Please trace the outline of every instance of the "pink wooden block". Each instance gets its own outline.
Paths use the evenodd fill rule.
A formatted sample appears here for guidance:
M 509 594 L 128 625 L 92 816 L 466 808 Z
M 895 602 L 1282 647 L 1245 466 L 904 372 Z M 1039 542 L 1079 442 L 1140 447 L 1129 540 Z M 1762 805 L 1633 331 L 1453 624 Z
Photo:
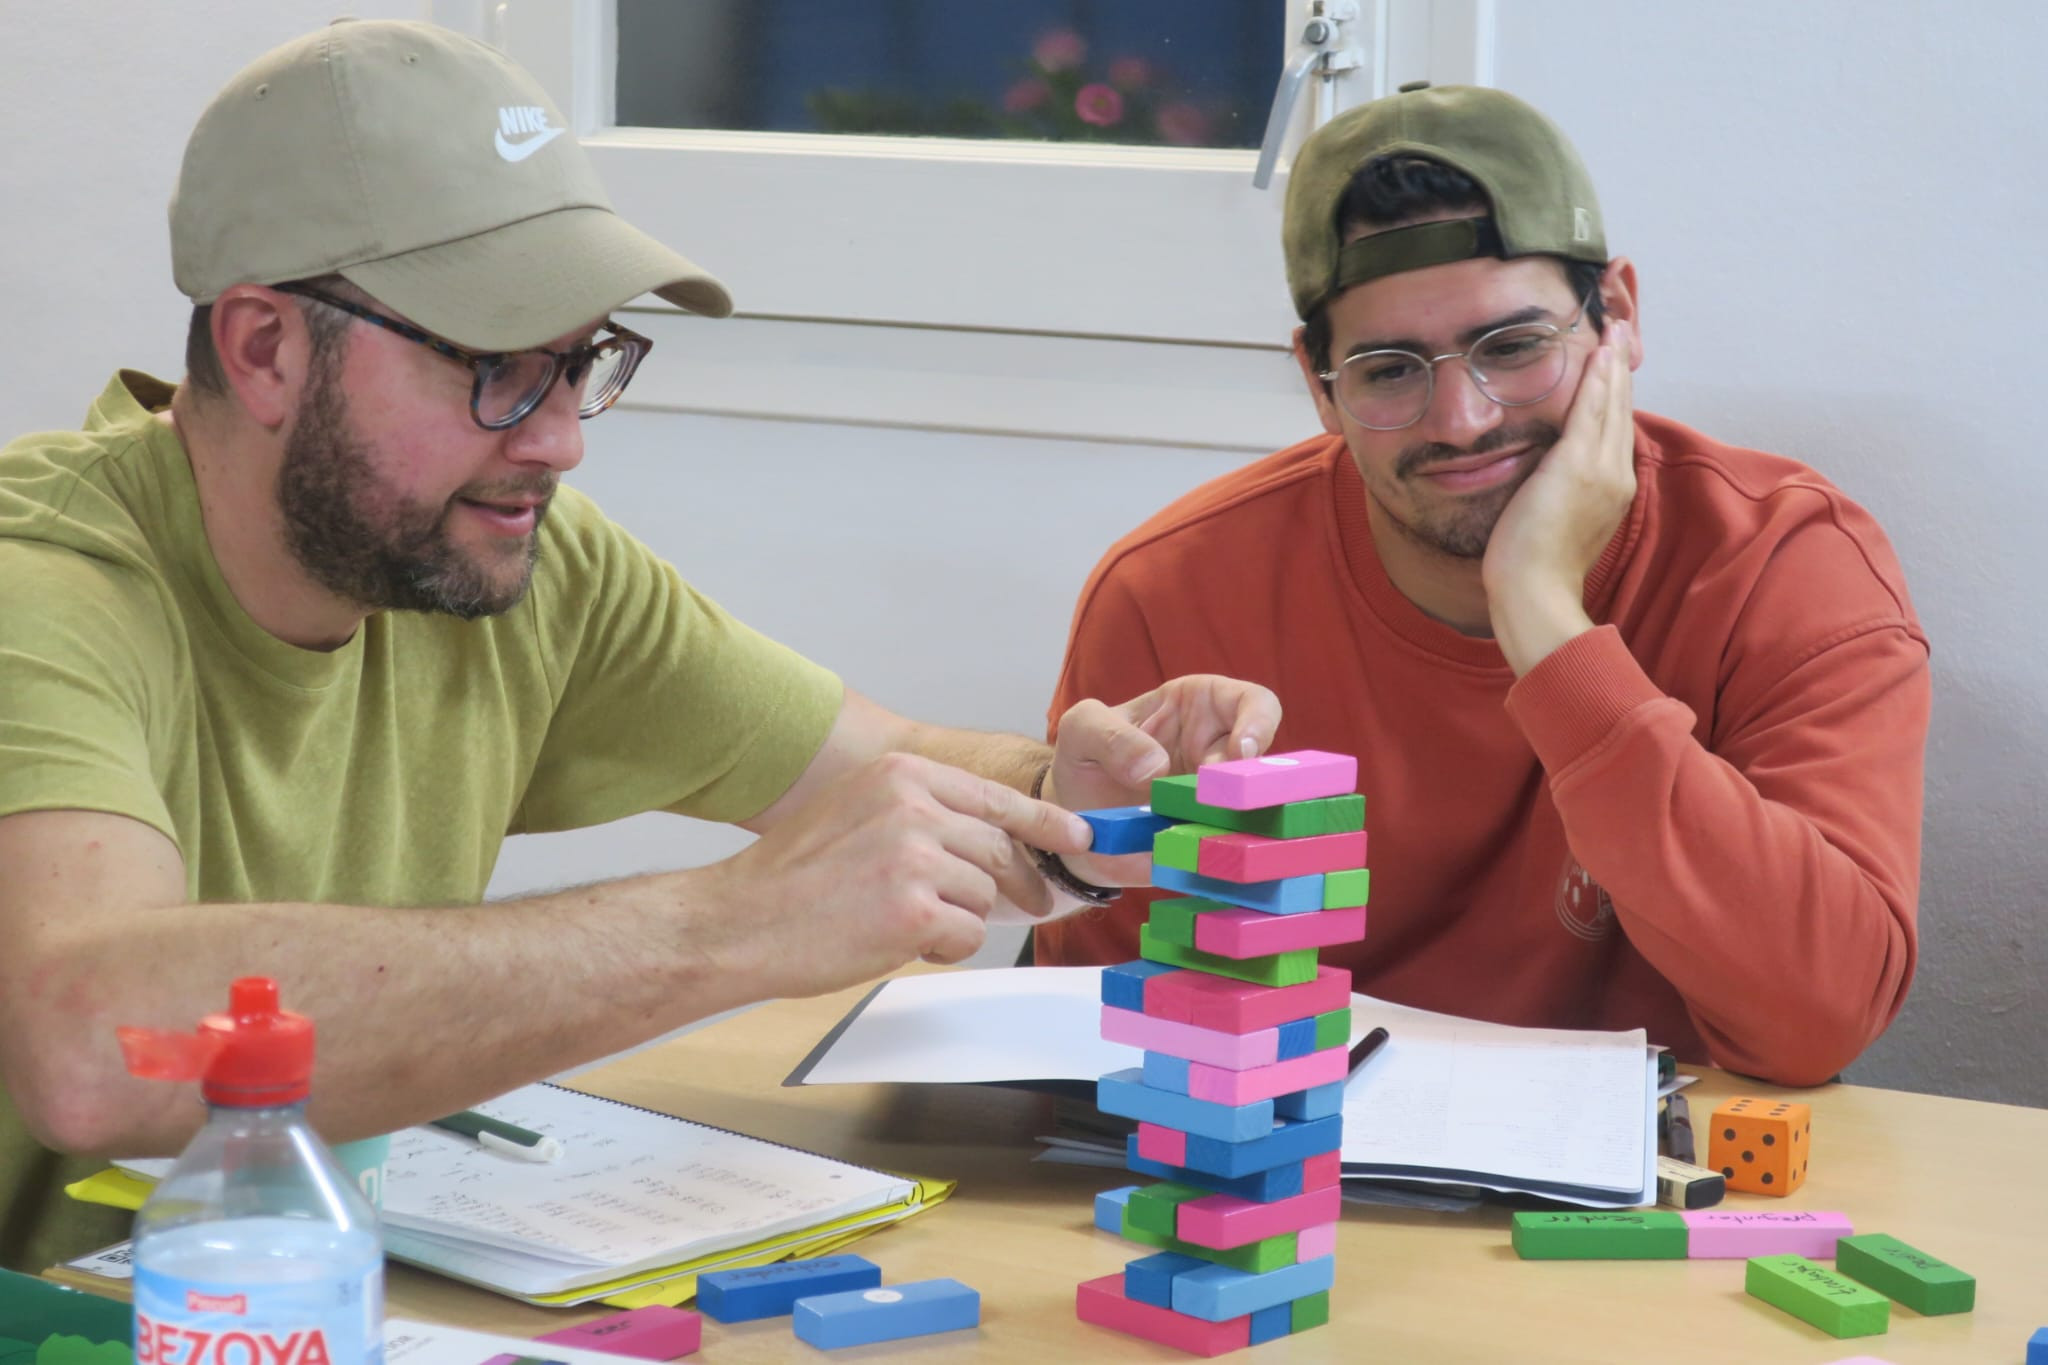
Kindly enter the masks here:
M 1301 750 L 1200 766 L 1197 776 L 1196 799 L 1201 803 L 1232 810 L 1249 810 L 1349 793 L 1357 786 L 1357 758 L 1315 750 Z
M 1742 1258 L 1791 1253 L 1814 1259 L 1834 1259 L 1838 1240 L 1855 1232 L 1850 1220 L 1844 1213 L 1795 1210 L 1780 1211 L 1711 1209 L 1681 1212 L 1688 1227 L 1688 1257 L 1694 1259 Z
M 1250 1319 L 1248 1315 L 1213 1323 L 1168 1309 L 1126 1299 L 1123 1289 L 1123 1275 L 1119 1273 L 1080 1283 L 1077 1289 L 1076 1308 L 1078 1319 L 1199 1356 L 1212 1357 L 1249 1346 Z
M 1198 846 L 1197 871 L 1200 875 L 1242 883 L 1316 874 L 1364 867 L 1367 859 L 1367 834 L 1362 830 L 1287 839 L 1279 839 L 1245 833 L 1215 835 L 1202 839 Z
M 1142 1121 L 1137 1126 L 1137 1149 L 1140 1157 L 1176 1167 L 1185 1166 L 1187 1134 L 1183 1131 L 1165 1127 Z
M 1233 1106 L 1244 1105 L 1345 1079 L 1348 1072 L 1347 1050 L 1341 1045 L 1261 1067 L 1235 1071 L 1192 1062 L 1189 1069 L 1189 1095 L 1194 1098 Z
M 1269 1065 L 1278 1060 L 1278 1028 L 1239 1034 L 1207 1029 L 1104 1005 L 1101 1018 L 1101 1036 L 1107 1040 L 1232 1070 Z
M 1313 1226 L 1331 1224 L 1341 1213 L 1341 1193 L 1333 1187 L 1270 1202 L 1256 1202 L 1221 1193 L 1182 1203 L 1177 1207 L 1176 1234 L 1182 1240 L 1213 1249 L 1228 1249 Z
M 1306 1158 L 1304 1166 L 1304 1189 L 1309 1190 L 1339 1185 L 1341 1177 L 1341 1150 L 1332 1150 Z
M 1146 983 L 1145 1014 L 1230 1033 L 1246 1033 L 1350 1006 L 1351 977 L 1348 970 L 1322 965 L 1315 980 L 1288 987 L 1267 987 L 1194 971 L 1179 971 L 1150 978 Z
M 1304 1262 L 1335 1253 L 1337 1245 L 1338 1223 L 1333 1222 L 1300 1230 L 1297 1236 L 1297 1262 Z
M 1362 940 L 1366 933 L 1366 907 L 1362 907 L 1277 916 L 1243 908 L 1207 911 L 1195 917 L 1195 948 L 1221 956 L 1241 959 L 1306 948 L 1318 948 Z

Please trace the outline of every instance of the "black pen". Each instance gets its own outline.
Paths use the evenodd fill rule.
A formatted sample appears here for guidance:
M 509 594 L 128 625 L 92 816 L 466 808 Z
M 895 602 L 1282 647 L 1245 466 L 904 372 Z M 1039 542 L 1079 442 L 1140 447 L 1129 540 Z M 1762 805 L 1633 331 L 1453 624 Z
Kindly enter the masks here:
M 1390 1036 L 1385 1027 L 1377 1027 L 1371 1030 L 1349 1049 L 1347 1081 L 1355 1077 L 1373 1058 L 1381 1053 Z

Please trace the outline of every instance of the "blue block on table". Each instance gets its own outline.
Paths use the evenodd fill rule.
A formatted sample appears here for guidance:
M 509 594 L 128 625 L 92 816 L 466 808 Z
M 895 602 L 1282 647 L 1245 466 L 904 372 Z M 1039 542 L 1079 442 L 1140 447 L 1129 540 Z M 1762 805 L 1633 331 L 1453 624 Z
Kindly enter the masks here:
M 881 1269 L 859 1255 L 843 1254 L 826 1257 L 783 1261 L 761 1266 L 707 1273 L 698 1277 L 698 1310 L 720 1322 L 739 1322 L 789 1314 L 797 1300 L 810 1295 L 871 1288 L 881 1285 Z
M 1105 1112 L 1187 1132 L 1192 1146 L 1195 1134 L 1227 1144 L 1244 1144 L 1272 1133 L 1274 1126 L 1274 1111 L 1271 1099 L 1240 1106 L 1230 1106 L 1179 1095 L 1144 1084 L 1142 1068 L 1132 1067 L 1103 1076 L 1098 1082 L 1097 1107 Z
M 1098 1193 L 1094 1207 L 1094 1227 L 1120 1236 L 1123 1229 L 1123 1213 L 1129 1197 L 1139 1186 L 1127 1186 Z
M 1225 1177 L 1238 1177 L 1295 1162 L 1341 1147 L 1342 1132 L 1340 1116 L 1303 1121 L 1281 1121 L 1268 1135 L 1251 1140 L 1231 1142 L 1189 1132 L 1183 1164 L 1191 1169 Z
M 1151 852 L 1155 834 L 1180 822 L 1154 813 L 1148 805 L 1126 807 L 1077 812 L 1093 831 L 1093 840 L 1089 852 L 1097 854 L 1114 855 Z
M 1226 1321 L 1329 1289 L 1334 1285 L 1334 1256 L 1328 1255 L 1263 1273 L 1253 1273 L 1213 1264 L 1177 1277 L 1173 1281 L 1173 1311 L 1213 1322 Z
M 1314 1017 L 1289 1021 L 1279 1026 L 1277 1060 L 1288 1060 L 1305 1055 L 1316 1050 L 1316 1021 Z
M 1178 1275 L 1205 1267 L 1210 1263 L 1187 1255 L 1171 1252 L 1162 1252 L 1128 1262 L 1125 1268 L 1124 1289 L 1126 1298 L 1162 1308 L 1172 1308 L 1172 1281 Z
M 1268 881 L 1236 883 L 1154 864 L 1153 886 L 1268 913 L 1283 914 L 1314 912 L 1322 909 L 1324 876 L 1320 873 Z
M 1143 1056 L 1142 1075 L 1144 1085 L 1179 1095 L 1188 1095 L 1190 1090 L 1190 1060 L 1163 1053 L 1148 1051 Z
M 2026 1365 L 2048 1365 L 2048 1327 L 2041 1327 L 2029 1338 Z
M 1137 1150 L 1137 1139 L 1135 1133 L 1127 1138 L 1127 1165 L 1132 1172 L 1233 1196 L 1253 1202 L 1272 1202 L 1304 1193 L 1305 1183 L 1304 1163 L 1298 1161 L 1234 1178 L 1224 1177 L 1152 1160 L 1141 1156 Z
M 1249 1345 L 1255 1345 L 1292 1334 L 1292 1306 L 1290 1301 L 1259 1310 L 1251 1315 Z
M 949 1277 L 803 1298 L 795 1306 L 792 1325 L 796 1336 L 814 1346 L 831 1349 L 931 1334 L 976 1326 L 979 1322 L 980 1297 L 978 1292 Z
M 1289 1119 L 1306 1120 L 1336 1116 L 1342 1113 L 1344 1094 L 1344 1082 L 1332 1082 L 1275 1098 L 1275 1116 Z
M 1105 967 L 1102 974 L 1101 999 L 1103 1004 L 1136 1012 L 1143 1012 L 1145 982 L 1152 977 L 1179 970 L 1171 965 L 1144 960 L 1139 960 Z

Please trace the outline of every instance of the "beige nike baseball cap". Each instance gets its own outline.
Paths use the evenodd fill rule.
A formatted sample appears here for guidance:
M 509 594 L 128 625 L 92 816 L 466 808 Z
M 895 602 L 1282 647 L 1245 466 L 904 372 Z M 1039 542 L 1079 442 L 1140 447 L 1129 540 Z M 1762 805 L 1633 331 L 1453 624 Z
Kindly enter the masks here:
M 714 276 L 618 217 L 580 145 L 537 82 L 494 47 L 423 21 L 343 21 L 266 53 L 234 77 L 204 111 L 189 140 L 169 210 L 175 284 L 196 304 L 208 304 L 235 283 L 271 284 L 337 273 L 420 326 L 464 347 L 498 352 L 543 345 L 650 291 L 688 311 L 718 317 L 732 312 L 731 297 Z

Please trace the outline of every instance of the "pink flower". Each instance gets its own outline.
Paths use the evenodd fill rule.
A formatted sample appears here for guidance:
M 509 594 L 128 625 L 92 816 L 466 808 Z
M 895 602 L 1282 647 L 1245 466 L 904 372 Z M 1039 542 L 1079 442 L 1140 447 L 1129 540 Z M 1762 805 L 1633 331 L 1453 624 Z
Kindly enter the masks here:
M 1163 106 L 1157 111 L 1156 120 L 1161 139 L 1170 145 L 1185 146 L 1206 146 L 1212 133 L 1209 117 L 1198 107 L 1188 102 L 1174 102 Z
M 1100 83 L 1092 83 L 1082 87 L 1075 96 L 1075 114 L 1084 122 L 1101 127 L 1111 127 L 1120 122 L 1124 114 L 1123 96 L 1111 86 Z
M 1149 84 L 1153 78 L 1153 67 L 1144 57 L 1127 56 L 1113 60 L 1108 69 L 1109 82 L 1121 90 L 1128 91 Z
M 1002 105 L 1006 112 L 1017 114 L 1027 113 L 1040 107 L 1045 103 L 1050 93 L 1048 86 L 1038 78 L 1023 78 L 1011 85 L 1003 96 Z
M 1062 72 L 1079 66 L 1086 57 L 1087 45 L 1081 35 L 1070 29 L 1054 29 L 1040 36 L 1033 48 L 1034 59 L 1043 70 L 1050 73 Z

